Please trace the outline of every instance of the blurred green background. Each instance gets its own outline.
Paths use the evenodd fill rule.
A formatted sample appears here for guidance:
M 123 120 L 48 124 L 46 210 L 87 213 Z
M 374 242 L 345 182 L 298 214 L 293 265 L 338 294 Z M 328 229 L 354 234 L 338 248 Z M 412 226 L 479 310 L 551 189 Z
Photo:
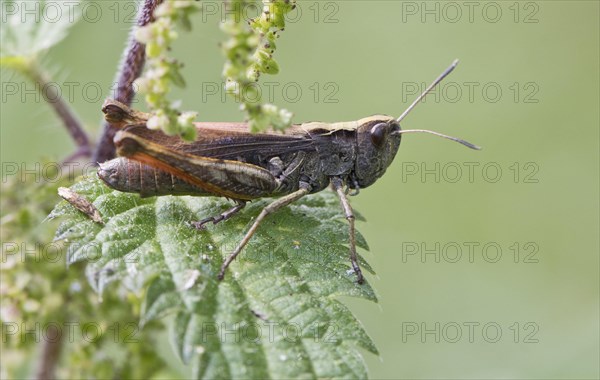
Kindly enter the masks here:
M 462 60 L 456 72 L 403 122 L 403 128 L 426 128 L 462 137 L 485 148 L 479 153 L 427 135 L 405 135 L 396 160 L 382 179 L 351 200 L 354 207 L 369 220 L 358 225 L 372 248 L 366 255 L 378 274 L 372 281 L 380 297 L 380 305 L 354 300 L 347 300 L 379 347 L 381 358 L 365 354 L 372 378 L 599 378 L 599 348 L 599 3 L 595 1 L 477 2 L 303 1 L 279 40 L 276 58 L 281 68 L 280 75 L 262 77 L 263 96 L 295 112 L 295 122 L 351 120 L 378 113 L 399 115 L 415 97 L 415 88 L 430 82 L 455 58 Z M 98 137 L 103 99 L 108 95 L 128 32 L 133 2 L 100 1 L 46 59 L 58 83 L 76 82 L 71 102 L 94 137 Z M 223 59 L 217 43 L 224 38 L 218 27 L 220 2 L 207 2 L 205 15 L 198 15 L 192 34 L 182 33 L 173 54 L 185 62 L 186 88 L 172 95 L 183 100 L 183 109 L 199 110 L 200 120 L 237 121 L 243 118 L 236 103 L 212 92 L 220 85 Z M 74 146 L 49 107 L 40 100 L 4 93 L 1 106 L 1 162 L 33 163 L 43 157 L 57 159 L 66 157 Z M 2 80 L 23 83 L 23 79 L 3 72 Z

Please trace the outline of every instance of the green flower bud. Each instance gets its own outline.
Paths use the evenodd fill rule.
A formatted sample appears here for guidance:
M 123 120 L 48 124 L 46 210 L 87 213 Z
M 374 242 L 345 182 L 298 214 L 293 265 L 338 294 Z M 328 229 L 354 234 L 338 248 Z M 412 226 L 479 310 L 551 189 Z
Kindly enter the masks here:
M 279 72 L 279 66 L 272 56 L 276 48 L 275 40 L 277 36 L 277 32 L 285 27 L 285 14 L 295 8 L 295 1 L 283 0 L 263 0 L 263 11 L 259 16 L 247 22 L 242 18 L 241 10 L 248 2 L 242 0 L 232 3 L 240 10 L 233 14 L 228 14 L 227 19 L 221 23 L 221 28 L 230 38 L 221 45 L 226 61 L 224 65 L 223 74 L 227 81 L 225 88 L 227 93 L 234 96 L 241 101 L 240 108 L 248 114 L 251 131 L 271 127 L 284 128 L 291 123 L 292 114 L 286 110 L 279 110 L 276 106 L 268 104 L 261 106 L 260 101 L 261 96 L 260 89 L 253 84 L 257 81 L 262 73 L 275 74 Z
M 134 34 L 134 38 L 139 42 L 145 44 L 146 44 L 151 41 L 152 41 L 153 37 L 152 28 L 151 30 L 151 25 L 147 25 L 145 26 L 139 27 L 135 30 Z
M 150 84 L 150 80 L 149 79 L 144 77 L 140 77 L 135 80 L 133 84 L 134 88 L 135 89 L 136 89 L 138 93 L 142 93 L 144 94 L 149 92 Z
M 193 123 L 197 116 L 197 112 L 191 112 L 187 111 L 189 112 L 184 112 L 179 115 L 177 121 L 179 125 L 183 128 L 187 128 L 194 125 L 193 124 Z
M 169 119 L 166 115 L 162 114 L 161 115 L 157 114 L 155 114 L 149 118 L 146 124 L 146 127 L 150 129 L 157 130 L 164 130 L 168 127 L 169 123 Z
M 180 133 L 183 140 L 190 142 L 192 142 L 196 140 L 197 136 L 197 131 L 194 125 L 190 125 L 182 128 Z

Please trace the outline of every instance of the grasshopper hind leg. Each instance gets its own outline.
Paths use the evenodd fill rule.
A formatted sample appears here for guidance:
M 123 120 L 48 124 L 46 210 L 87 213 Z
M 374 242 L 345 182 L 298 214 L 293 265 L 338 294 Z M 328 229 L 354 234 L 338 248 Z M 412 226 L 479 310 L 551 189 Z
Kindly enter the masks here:
M 306 195 L 310 192 L 311 186 L 301 181 L 300 189 L 276 200 L 263 209 L 234 251 L 228 256 L 222 265 L 218 277 L 219 280 L 223 280 L 225 272 L 231 263 L 235 259 L 250 240 L 265 217 L 290 204 Z
M 205 229 L 205 225 L 210 222 L 216 224 L 222 221 L 226 220 L 230 218 L 236 214 L 246 206 L 246 201 L 240 200 L 235 200 L 236 204 L 235 206 L 216 216 L 206 218 L 199 221 L 193 222 L 191 223 L 196 229 L 201 230 Z
M 350 249 L 350 258 L 352 267 L 357 277 L 358 284 L 364 284 L 364 278 L 358 262 L 356 249 L 355 226 L 355 217 L 347 197 L 346 193 L 343 188 L 343 181 L 338 177 L 331 178 L 331 184 L 334 190 L 337 194 L 340 200 L 340 202 L 346 218 L 349 224 L 349 235 L 350 239 L 349 243 Z

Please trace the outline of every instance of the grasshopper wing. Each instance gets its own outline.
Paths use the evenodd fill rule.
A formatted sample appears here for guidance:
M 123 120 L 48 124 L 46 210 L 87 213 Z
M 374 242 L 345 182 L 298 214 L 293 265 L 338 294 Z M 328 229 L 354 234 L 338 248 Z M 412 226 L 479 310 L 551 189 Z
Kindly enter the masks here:
M 269 132 L 259 133 L 250 133 L 246 123 L 196 123 L 198 137 L 196 141 L 189 143 L 185 143 L 177 136 L 168 136 L 160 131 L 147 129 L 144 124 L 134 125 L 128 125 L 124 130 L 145 140 L 156 143 L 171 150 L 196 156 L 248 162 L 256 165 L 262 159 L 303 151 L 312 151 L 316 149 L 313 138 L 304 130 L 290 128 L 291 134 L 286 134 Z
M 137 135 L 124 131 L 119 131 L 115 137 L 115 142 L 118 154 L 162 170 L 172 174 L 212 194 L 239 200 L 250 200 L 273 195 L 279 184 L 278 180 L 267 170 L 255 165 L 238 161 L 199 156 L 174 150 L 170 147 L 155 143 Z

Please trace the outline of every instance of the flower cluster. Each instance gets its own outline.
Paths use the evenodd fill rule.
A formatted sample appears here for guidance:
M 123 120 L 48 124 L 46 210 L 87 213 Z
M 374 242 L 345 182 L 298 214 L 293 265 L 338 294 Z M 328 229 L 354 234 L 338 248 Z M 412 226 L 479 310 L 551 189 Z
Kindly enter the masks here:
M 134 37 L 141 43 L 145 44 L 146 60 L 147 68 L 142 77 L 138 78 L 135 82 L 139 92 L 145 94 L 145 99 L 150 109 L 152 115 L 148 121 L 147 127 L 151 129 L 159 129 L 170 135 L 180 134 L 185 141 L 193 141 L 196 137 L 196 131 L 193 122 L 198 113 L 193 112 L 179 112 L 180 101 L 170 102 L 167 97 L 172 85 L 184 87 L 185 83 L 180 71 L 183 65 L 179 62 L 169 57 L 168 52 L 173 42 L 179 36 L 175 30 L 176 24 L 180 24 L 184 29 L 189 30 L 191 25 L 189 17 L 194 12 L 198 10 L 197 3 L 191 0 L 182 0 L 180 1 L 166 1 L 158 6 L 154 13 L 155 21 L 145 26 L 138 28 Z
M 234 0 L 228 4 L 232 7 L 231 12 L 227 12 L 228 17 L 221 24 L 221 29 L 231 37 L 221 45 L 227 60 L 224 66 L 223 75 L 226 79 L 225 91 L 242 102 L 241 108 L 248 114 L 251 131 L 257 131 L 269 128 L 278 129 L 284 129 L 291 124 L 292 113 L 284 109 L 280 109 L 272 104 L 261 104 L 259 94 L 253 84 L 257 82 L 261 73 L 272 74 L 278 74 L 279 67 L 273 56 L 276 46 L 275 42 L 285 25 L 284 15 L 295 8 L 295 0 L 263 0 L 263 10 L 261 15 L 247 22 L 243 19 L 244 9 L 248 2 L 243 0 Z

